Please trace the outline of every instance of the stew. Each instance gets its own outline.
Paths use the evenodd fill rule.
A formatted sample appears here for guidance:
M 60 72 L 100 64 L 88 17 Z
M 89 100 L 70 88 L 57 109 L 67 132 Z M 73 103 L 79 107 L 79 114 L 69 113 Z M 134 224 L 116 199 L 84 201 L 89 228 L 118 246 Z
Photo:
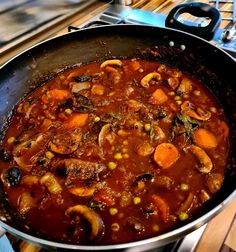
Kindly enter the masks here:
M 1 180 L 10 205 L 22 216 L 28 226 L 42 237 L 57 241 L 74 244 L 113 244 L 134 241 L 154 236 L 171 230 L 180 225 L 187 222 L 198 213 L 205 202 L 211 199 L 223 184 L 229 150 L 228 129 L 224 112 L 214 96 L 197 80 L 177 69 L 152 61 L 137 59 L 111 59 L 100 63 L 96 62 L 66 70 L 36 89 L 19 103 L 14 110 L 0 150 L 0 162 Z

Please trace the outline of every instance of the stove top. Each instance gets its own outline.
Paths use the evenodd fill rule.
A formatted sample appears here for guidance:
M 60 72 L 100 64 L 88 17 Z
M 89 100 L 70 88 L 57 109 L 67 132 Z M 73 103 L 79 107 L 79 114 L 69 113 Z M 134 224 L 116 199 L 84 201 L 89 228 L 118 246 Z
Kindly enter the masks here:
M 130 24 L 149 25 L 161 27 L 166 27 L 165 24 L 166 16 L 162 14 L 149 12 L 144 10 L 136 9 L 127 6 L 117 5 L 112 5 L 104 11 L 78 27 L 69 26 L 68 29 L 69 31 L 76 30 L 84 28 L 104 25 L 123 24 Z M 214 37 L 210 42 L 216 46 L 223 49 L 236 58 L 236 23 L 232 21 L 228 25 L 225 29 L 218 29 Z M 206 26 L 206 18 L 199 18 L 198 23 L 194 23 L 186 20 L 178 20 L 187 25 L 198 26 Z

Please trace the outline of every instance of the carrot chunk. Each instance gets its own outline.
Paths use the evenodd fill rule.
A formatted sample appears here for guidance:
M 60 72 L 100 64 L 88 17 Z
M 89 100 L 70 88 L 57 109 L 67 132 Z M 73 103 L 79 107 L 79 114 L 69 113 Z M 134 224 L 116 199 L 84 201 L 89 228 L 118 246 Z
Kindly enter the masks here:
M 85 126 L 86 123 L 88 118 L 88 114 L 85 114 L 76 113 L 72 114 L 69 118 L 65 123 L 65 127 L 70 129 L 75 128 L 80 128 L 84 126 Z
M 167 222 L 169 217 L 169 207 L 165 201 L 160 197 L 156 195 L 152 195 L 152 198 L 154 205 L 160 213 L 160 215 L 161 219 L 165 222 Z
M 149 99 L 149 103 L 156 105 L 160 105 L 164 103 L 168 100 L 168 97 L 163 90 L 159 88 L 160 89 L 156 89 L 156 90 Z
M 62 101 L 69 97 L 70 97 L 70 92 L 67 90 L 56 89 L 52 89 L 52 90 L 47 91 L 47 93 L 42 96 L 42 99 L 41 97 L 43 103 L 47 104 L 52 102 L 56 103 L 58 101 Z
M 215 148 L 217 145 L 217 140 L 214 134 L 213 134 L 209 131 L 205 129 L 201 128 L 199 129 L 197 129 L 194 133 L 194 140 L 195 144 L 201 147 L 202 148 Z
M 179 157 L 179 153 L 177 149 L 173 144 L 169 143 L 162 143 L 157 146 L 154 153 L 154 160 L 158 165 L 164 169 L 168 168 L 172 165 L 177 161 Z

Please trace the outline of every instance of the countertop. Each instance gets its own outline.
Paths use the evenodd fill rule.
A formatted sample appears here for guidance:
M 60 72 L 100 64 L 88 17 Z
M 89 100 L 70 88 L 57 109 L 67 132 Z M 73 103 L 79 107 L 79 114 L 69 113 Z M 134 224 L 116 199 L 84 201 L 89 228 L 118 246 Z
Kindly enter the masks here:
M 67 33 L 68 32 L 67 28 L 69 25 L 78 26 L 85 22 L 103 10 L 107 9 L 110 4 L 100 1 L 95 1 L 91 4 L 89 4 L 81 11 L 75 11 L 66 17 L 37 33 L 33 33 L 25 40 L 12 47 L 5 50 L 4 52 L 0 50 L 0 65 L 9 59 L 22 51 L 39 42 L 51 37 Z M 230 247 L 236 251 L 236 244 L 234 244 L 236 239 L 236 222 L 235 218 L 236 212 L 236 199 L 228 206 L 216 217 L 209 222 L 195 251 L 197 252 L 220 251 L 230 251 L 226 249 Z M 189 1 L 183 0 L 135 0 L 131 6 L 132 7 L 159 13 L 166 14 L 175 6 L 181 3 Z M 26 242 L 22 242 L 19 251 L 24 252 L 35 252 L 42 251 L 41 248 L 36 247 L 31 244 Z M 223 21 L 220 27 L 225 27 L 229 21 Z M 229 5 L 225 4 L 225 8 L 227 9 Z M 208 1 L 204 0 L 202 2 L 208 3 Z M 228 12 L 226 15 L 230 15 Z

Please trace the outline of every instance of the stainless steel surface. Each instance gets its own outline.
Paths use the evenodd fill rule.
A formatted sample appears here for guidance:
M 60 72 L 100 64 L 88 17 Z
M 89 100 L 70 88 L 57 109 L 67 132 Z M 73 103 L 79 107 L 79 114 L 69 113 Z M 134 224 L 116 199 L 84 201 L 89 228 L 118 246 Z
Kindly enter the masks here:
M 173 248 L 173 251 L 178 252 L 194 252 L 197 246 L 197 245 L 201 238 L 203 233 L 207 226 L 208 225 L 205 225 L 200 228 L 194 231 L 188 235 L 183 238 L 181 242 L 179 247 L 175 251 Z
M 113 3 L 115 4 L 128 5 L 132 4 L 132 0 L 114 0 Z

